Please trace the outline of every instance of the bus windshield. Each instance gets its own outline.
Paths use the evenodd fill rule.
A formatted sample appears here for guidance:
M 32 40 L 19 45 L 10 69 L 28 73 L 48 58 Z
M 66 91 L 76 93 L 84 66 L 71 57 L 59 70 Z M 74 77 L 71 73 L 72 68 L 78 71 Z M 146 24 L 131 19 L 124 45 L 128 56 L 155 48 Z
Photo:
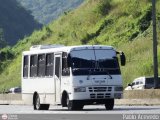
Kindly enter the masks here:
M 96 50 L 91 49 L 89 50 L 81 50 L 73 51 L 69 54 L 71 55 L 72 69 L 77 69 L 78 71 L 78 69 L 82 71 L 83 68 L 83 70 L 86 69 L 103 69 L 104 71 L 106 68 L 108 72 L 108 70 L 119 69 L 119 66 L 118 61 L 116 56 L 116 52 L 113 50 L 104 50 L 94 49 Z

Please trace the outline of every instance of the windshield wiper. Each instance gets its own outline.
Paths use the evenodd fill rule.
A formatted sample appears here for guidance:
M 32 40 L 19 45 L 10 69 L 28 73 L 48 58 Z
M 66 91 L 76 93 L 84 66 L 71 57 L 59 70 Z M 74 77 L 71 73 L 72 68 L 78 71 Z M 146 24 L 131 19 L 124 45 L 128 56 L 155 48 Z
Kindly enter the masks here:
M 111 78 L 109 79 L 112 79 L 112 77 L 107 69 L 106 70 L 107 75 Z
M 112 77 L 107 69 L 105 70 L 103 69 L 102 71 L 98 70 L 100 71 L 96 71 L 94 68 L 92 72 L 92 69 L 89 69 L 89 73 L 87 77 L 87 80 L 89 80 L 92 73 L 93 72 L 106 72 L 109 77 L 109 79 L 113 79 L 113 77 Z

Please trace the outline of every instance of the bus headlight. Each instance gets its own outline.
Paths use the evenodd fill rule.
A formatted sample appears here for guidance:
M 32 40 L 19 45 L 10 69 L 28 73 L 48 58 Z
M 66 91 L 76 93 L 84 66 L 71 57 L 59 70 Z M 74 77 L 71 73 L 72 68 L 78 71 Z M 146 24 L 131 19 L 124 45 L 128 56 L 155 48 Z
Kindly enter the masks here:
M 114 90 L 117 91 L 123 91 L 123 87 L 121 86 L 117 86 L 119 87 L 115 87 Z
M 86 88 L 84 87 L 76 87 L 78 88 L 74 88 L 74 92 L 86 92 Z

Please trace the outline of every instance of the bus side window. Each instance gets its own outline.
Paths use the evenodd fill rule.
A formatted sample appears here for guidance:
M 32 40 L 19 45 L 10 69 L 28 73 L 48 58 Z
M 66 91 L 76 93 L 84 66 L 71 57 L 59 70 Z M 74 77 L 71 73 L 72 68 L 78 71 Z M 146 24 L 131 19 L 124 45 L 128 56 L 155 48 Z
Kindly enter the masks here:
M 24 56 L 23 61 L 23 77 L 26 78 L 28 77 L 28 56 Z
M 55 71 L 53 71 L 54 59 L 54 54 L 52 53 L 48 53 L 50 54 L 46 54 L 46 67 L 45 76 L 53 76 L 53 72 Z
M 68 65 L 67 58 L 67 54 L 68 53 L 64 52 L 62 54 L 62 76 L 69 76 L 70 75 L 70 71 Z
M 39 55 L 38 56 L 38 76 L 40 77 L 44 77 L 45 75 L 45 54 L 41 54 Z
M 30 77 L 37 77 L 37 55 L 32 55 L 30 61 Z

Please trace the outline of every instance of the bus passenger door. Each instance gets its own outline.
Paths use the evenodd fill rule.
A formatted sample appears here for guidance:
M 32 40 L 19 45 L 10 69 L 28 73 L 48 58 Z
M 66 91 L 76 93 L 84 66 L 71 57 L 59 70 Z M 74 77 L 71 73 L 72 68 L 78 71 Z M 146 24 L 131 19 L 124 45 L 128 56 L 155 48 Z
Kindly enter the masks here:
M 54 78 L 55 84 L 55 93 L 56 95 L 55 96 L 55 100 L 57 104 L 58 102 L 58 105 L 61 101 L 60 97 L 61 98 L 60 94 L 61 96 L 61 55 L 55 55 L 55 70 L 54 68 L 55 72 L 54 74 L 55 74 Z

